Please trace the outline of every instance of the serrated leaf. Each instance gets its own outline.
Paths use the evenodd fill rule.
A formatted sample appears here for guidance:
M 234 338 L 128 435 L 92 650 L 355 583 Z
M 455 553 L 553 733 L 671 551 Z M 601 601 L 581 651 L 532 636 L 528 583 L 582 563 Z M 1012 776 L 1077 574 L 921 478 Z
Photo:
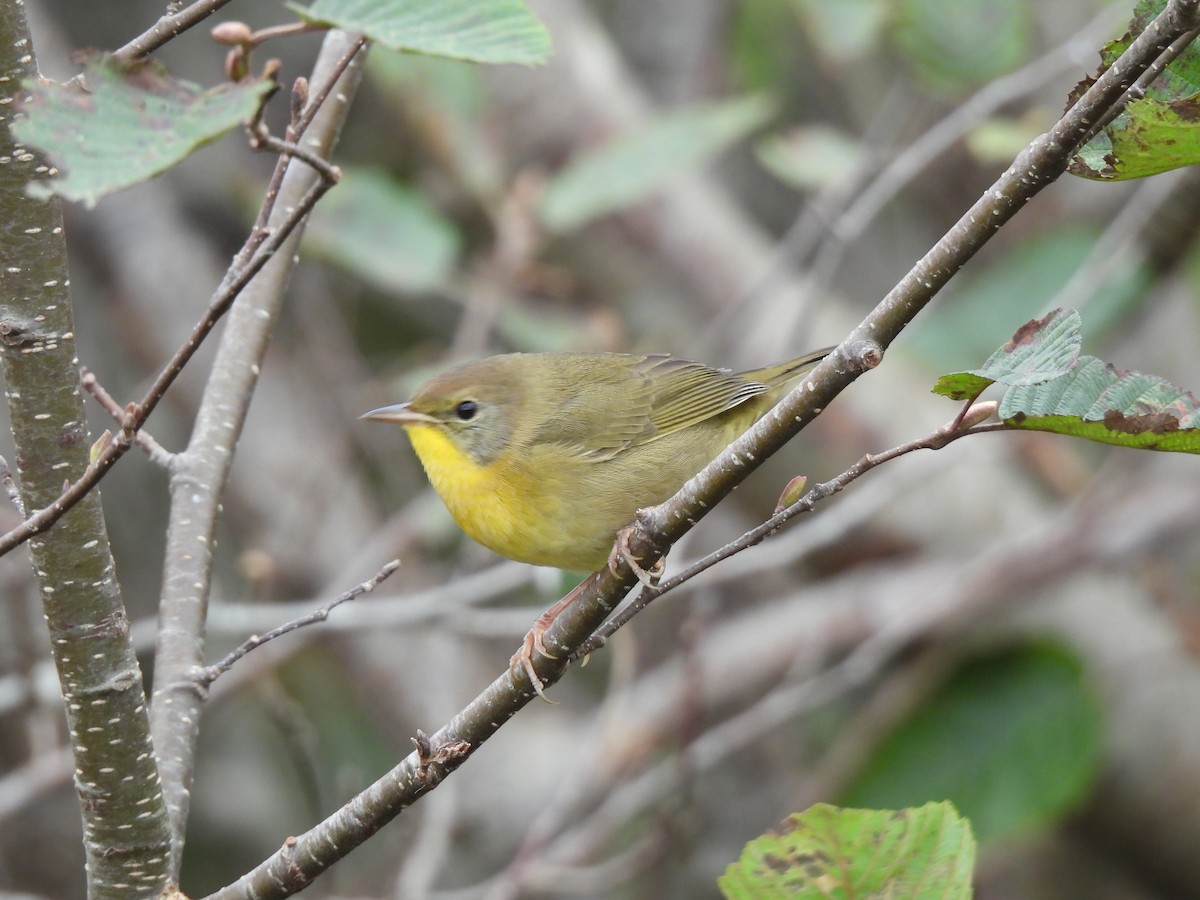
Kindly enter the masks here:
M 1157 376 L 1120 370 L 1094 357 L 1084 356 L 1069 374 L 1042 384 L 1016 387 L 1009 390 L 1001 402 L 999 414 L 1005 423 L 1015 428 L 1065 434 L 1117 446 L 1173 452 L 1200 453 L 1200 403 L 1194 395 Z
M 941 376 L 932 391 L 959 401 L 974 398 L 993 382 L 1011 386 L 1034 384 L 1052 380 L 1066 374 L 1077 362 L 1082 342 L 1082 321 L 1077 311 L 1054 310 L 1042 318 L 1032 320 L 1023 325 L 1004 346 L 993 352 L 982 368 Z
M 550 56 L 551 46 L 548 31 L 520 0 L 334 0 L 316 0 L 307 8 L 295 3 L 286 4 L 306 21 L 362 33 L 375 42 L 390 49 L 485 63 L 543 64 Z
M 336 263 L 385 291 L 404 292 L 427 290 L 443 284 L 458 258 L 460 247 L 459 232 L 421 195 L 404 187 L 384 172 L 353 167 L 344 169 L 342 181 L 314 211 L 305 236 L 306 248 Z
M 765 122 L 774 111 L 774 104 L 760 95 L 721 103 L 694 107 L 672 113 L 635 134 L 620 138 L 594 151 L 581 155 L 547 184 L 539 206 L 539 217 L 548 229 L 561 233 L 577 228 L 595 218 L 632 205 L 657 189 L 672 175 L 703 162 Z
M 1184 94 L 1200 91 L 1200 48 L 1193 42 L 1171 61 L 1164 72 L 1146 89 L 1149 96 L 1166 97 L 1169 93 Z M 1168 0 L 1140 0 L 1136 5 L 1125 35 L 1105 45 L 1101 51 L 1102 64 L 1106 68 L 1113 63 L 1166 7 Z
M 750 842 L 717 882 L 724 896 L 733 900 L 771 900 L 787 898 L 802 900 L 848 900 L 873 897 L 918 898 L 933 897 L 951 900 L 970 897 L 975 848 L 970 826 L 949 803 L 941 802 L 903 810 L 842 809 L 821 803 L 788 818 L 779 833 L 768 833 Z
M 44 80 L 24 85 L 29 95 L 12 129 L 19 140 L 42 150 L 58 170 L 56 178 L 28 186 L 33 196 L 55 194 L 92 205 L 103 196 L 159 174 L 251 117 L 272 85 L 262 80 L 222 86 L 212 90 L 172 78 L 164 67 L 152 60 L 123 64 L 108 57 L 93 56 L 85 65 L 81 81 L 62 85 Z
M 969 662 L 915 714 L 882 742 L 855 784 L 841 798 L 846 805 L 894 807 L 916 804 L 934 798 L 950 800 L 970 821 L 981 842 L 1039 827 L 1066 813 L 1080 800 L 1098 769 L 1101 747 L 1100 704 L 1085 682 L 1079 662 L 1067 649 L 1040 643 Z
M 1082 322 L 1078 311 L 1055 309 L 1041 319 L 1031 320 L 1021 327 L 1005 345 L 993 353 L 981 368 L 972 373 L 1009 386 L 1034 384 L 1058 377 L 1069 371 L 1077 362 L 1082 344 Z

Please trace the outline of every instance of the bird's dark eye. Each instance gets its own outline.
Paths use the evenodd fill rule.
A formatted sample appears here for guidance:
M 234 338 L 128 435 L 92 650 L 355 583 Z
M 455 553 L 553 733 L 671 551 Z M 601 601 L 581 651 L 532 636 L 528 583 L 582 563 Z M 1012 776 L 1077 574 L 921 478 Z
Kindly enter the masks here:
M 455 413 L 460 420 L 467 421 L 473 418 L 476 414 L 478 410 L 478 404 L 472 400 L 464 400 L 455 407 Z

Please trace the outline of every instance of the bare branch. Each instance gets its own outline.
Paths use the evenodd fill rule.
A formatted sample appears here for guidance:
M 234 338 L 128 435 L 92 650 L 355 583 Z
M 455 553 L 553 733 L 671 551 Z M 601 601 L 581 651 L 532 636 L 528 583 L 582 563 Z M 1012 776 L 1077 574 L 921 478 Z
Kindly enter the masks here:
M 119 427 L 124 425 L 126 418 L 126 412 L 108 392 L 99 381 L 95 374 L 84 367 L 80 369 L 80 384 L 110 415 Z M 165 469 L 170 469 L 172 463 L 173 455 L 168 451 L 147 432 L 139 429 L 134 436 L 134 440 L 140 449 L 144 451 L 151 460 Z
M 309 625 L 325 621 L 334 608 L 373 590 L 400 567 L 400 560 L 393 560 L 385 565 L 370 579 L 348 590 L 329 603 L 309 614 L 292 620 L 261 635 L 253 635 L 217 663 L 206 668 L 198 680 L 201 687 L 206 689 L 220 676 L 231 669 L 236 662 L 253 650 L 274 639 Z
M 294 156 L 280 156 L 261 211 L 258 233 L 267 236 L 253 252 L 252 261 L 262 259 L 251 278 L 239 278 L 246 288 L 231 307 L 229 324 L 223 331 L 187 448 L 177 456 L 171 482 L 171 507 L 156 647 L 155 687 L 151 699 L 151 727 L 172 829 L 172 872 L 178 874 L 189 808 L 197 728 L 204 692 L 194 676 L 202 667 L 215 529 L 233 457 L 259 377 L 260 368 L 295 264 L 305 218 L 319 197 L 332 186 L 333 168 L 302 165 Z M 336 30 L 327 33 L 315 65 L 313 80 L 321 88 L 300 115 L 301 122 L 311 123 L 311 131 L 289 126 L 288 143 L 301 142 L 325 157 L 332 154 L 362 71 L 362 39 Z M 305 116 L 313 106 L 320 108 L 320 116 Z
M 124 61 L 131 61 L 152 52 L 222 8 L 230 0 L 199 0 L 174 14 L 164 16 L 151 28 L 113 53 L 114 57 Z

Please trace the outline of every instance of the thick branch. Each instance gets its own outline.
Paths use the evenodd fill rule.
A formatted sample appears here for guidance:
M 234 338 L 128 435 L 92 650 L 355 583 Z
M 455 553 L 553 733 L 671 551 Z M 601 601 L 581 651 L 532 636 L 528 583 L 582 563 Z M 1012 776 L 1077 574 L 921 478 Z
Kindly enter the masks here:
M 99 495 L 93 492 L 29 547 L 62 691 L 75 764 L 75 782 L 81 805 L 90 897 L 99 898 L 156 895 L 167 883 L 168 820 L 152 749 L 141 673 L 129 635 L 129 623 L 115 572 Z M 58 499 L 63 483 L 88 468 L 89 441 L 75 358 L 74 327 L 60 202 L 29 199 L 25 191 L 28 182 L 46 177 L 47 167 L 34 151 L 14 143 L 9 126 L 22 81 L 37 77 L 22 4 L 0 4 L 0 159 L 0 256 L 4 261 L 0 345 L 24 508 L 41 509 Z

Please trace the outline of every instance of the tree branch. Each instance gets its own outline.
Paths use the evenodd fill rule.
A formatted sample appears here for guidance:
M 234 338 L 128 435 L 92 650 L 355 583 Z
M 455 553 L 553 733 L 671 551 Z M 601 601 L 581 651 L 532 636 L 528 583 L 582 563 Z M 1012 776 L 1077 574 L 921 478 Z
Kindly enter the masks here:
M 1126 89 L 1181 35 L 1196 27 L 1198 0 L 1174 0 L 1048 133 L 1034 140 L 992 186 L 823 362 L 772 410 L 665 503 L 641 512 L 626 543 L 632 554 L 646 565 L 654 562 L 730 491 L 813 419 L 866 368 L 857 362 L 864 348 L 885 348 L 966 262 L 1039 191 L 1060 176 L 1094 121 L 1125 100 Z M 636 580 L 627 566 L 622 564 L 618 574 L 605 570 L 556 621 L 543 637 L 547 646 L 561 649 L 558 660 L 538 659 L 537 676 L 549 684 L 561 676 L 568 653 L 581 644 L 613 609 Z
M 130 61 L 149 54 L 186 30 L 194 26 L 226 5 L 231 0 L 199 0 L 174 14 L 164 16 L 151 28 L 113 53 L 116 58 L 126 61 Z
M 157 895 L 167 885 L 169 837 L 167 813 L 152 750 L 141 671 L 129 635 L 129 622 L 114 565 L 99 494 L 87 495 L 52 531 L 29 546 L 61 689 L 75 765 L 75 785 L 81 807 L 89 896 L 94 899 Z M 0 258 L 5 260 L 0 321 L 0 349 L 24 508 L 38 509 L 57 501 L 65 479 L 88 468 L 89 443 L 76 363 L 73 314 L 61 202 L 31 199 L 25 190 L 30 182 L 46 178 L 49 168 L 39 154 L 15 142 L 8 124 L 14 119 L 22 84 L 38 76 L 22 4 L 0 4 L 0 159 Z
M 198 680 L 201 687 L 206 690 L 220 676 L 231 669 L 234 664 L 255 649 L 277 638 L 312 624 L 325 622 L 333 609 L 372 590 L 385 580 L 399 568 L 400 560 L 393 560 L 380 569 L 372 578 L 344 592 L 332 601 L 313 611 L 260 634 L 253 635 L 215 664 L 205 668 Z
M 234 279 L 245 287 L 231 309 L 188 447 L 176 456 L 171 479 L 171 504 L 160 611 L 151 723 L 172 825 L 172 873 L 178 873 L 185 833 L 199 717 L 206 689 L 200 678 L 216 522 L 235 447 L 258 377 L 259 369 L 295 263 L 303 223 L 313 204 L 332 184 L 321 172 L 282 155 L 264 205 L 271 210 L 262 232 L 270 236 L 254 251 L 254 260 L 262 259 L 253 276 Z M 312 122 L 305 132 L 289 128 L 288 143 L 303 140 L 309 151 L 329 159 L 362 72 L 362 39 L 335 30 L 326 36 L 312 76 L 321 89 L 311 103 L 325 101 L 316 117 L 304 109 L 297 120 Z
M 1197 25 L 1197 0 L 1175 0 L 1061 120 L 1020 154 L 1009 169 L 821 365 L 773 410 L 665 503 L 640 516 L 629 542 L 633 554 L 651 563 L 768 456 L 780 448 L 860 374 L 965 263 L 1040 190 L 1061 175 L 1091 123 L 1121 99 L 1128 86 L 1176 38 Z M 284 897 L 299 890 L 427 792 L 431 790 L 535 695 L 524 676 L 507 671 L 431 738 L 424 752 L 413 754 L 324 822 L 288 841 L 282 849 L 236 883 L 211 895 L 211 900 Z M 560 651 L 557 658 L 536 658 L 537 675 L 551 685 L 567 667 L 567 654 L 583 643 L 636 581 L 628 566 L 622 562 L 617 573 L 605 571 L 555 621 L 545 635 L 547 645 Z

